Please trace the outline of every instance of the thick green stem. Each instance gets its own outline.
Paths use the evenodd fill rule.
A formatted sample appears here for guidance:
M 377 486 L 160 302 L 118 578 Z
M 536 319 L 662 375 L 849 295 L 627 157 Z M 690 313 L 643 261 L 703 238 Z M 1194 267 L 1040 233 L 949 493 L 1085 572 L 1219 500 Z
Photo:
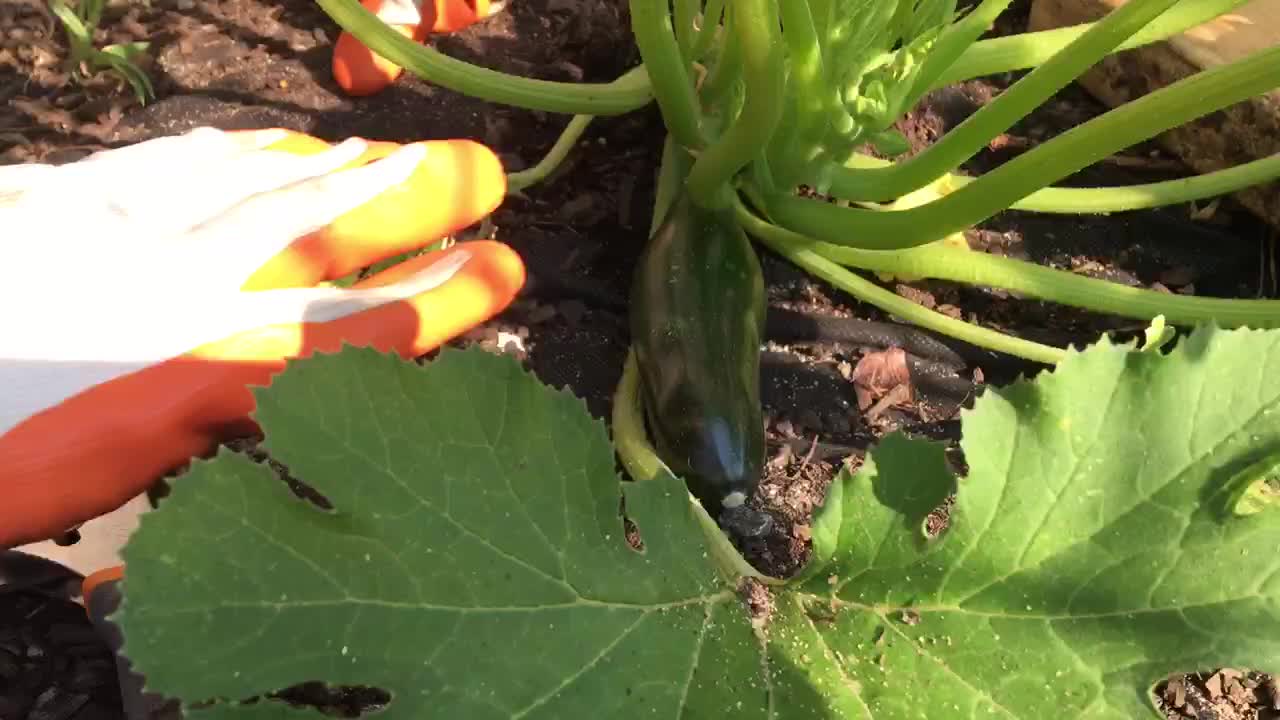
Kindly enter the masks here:
M 704 143 L 700 112 L 695 91 L 671 26 L 671 19 L 668 1 L 630 0 L 630 9 L 633 34 L 651 81 L 653 94 L 661 110 L 666 127 L 679 143 L 689 148 L 701 148 Z
M 701 0 L 675 0 L 675 37 L 682 56 L 686 62 L 686 66 L 694 60 L 694 51 L 697 32 L 694 26 L 697 17 L 701 10 Z
M 1257 328 L 1280 327 L 1280 301 L 1268 300 L 1209 298 L 1168 294 L 1088 277 L 1019 260 L 937 244 L 898 252 L 869 251 L 835 245 L 792 234 L 792 241 L 805 241 L 809 249 L 832 262 L 868 270 L 912 277 L 946 280 L 974 285 L 1000 288 L 1048 301 L 1093 311 L 1146 320 L 1162 315 L 1171 323 L 1188 325 L 1210 321 L 1228 327 L 1247 326 Z
M 316 0 L 323 10 L 340 26 L 377 54 L 414 74 L 442 87 L 483 100 L 527 109 L 558 113 L 612 116 L 634 111 L 652 101 L 650 84 L 644 66 L 634 68 L 614 82 L 606 84 L 553 82 L 513 76 L 454 59 L 397 33 L 354 0 Z
M 906 35 L 914 15 L 915 0 L 899 0 L 894 3 L 895 7 L 887 27 L 889 31 L 888 39 L 890 45 L 895 45 L 906 39 Z
M 798 232 L 837 244 L 884 250 L 903 249 L 925 244 L 974 225 L 1011 206 L 1037 190 L 1058 181 L 1115 152 L 1188 121 L 1280 86 L 1280 45 L 1231 64 L 1203 71 L 1117 108 L 1059 136 L 936 201 L 909 210 L 884 212 L 852 210 L 813 200 L 779 196 L 770 198 L 770 214 L 784 225 Z
M 894 252 L 867 250 L 824 242 L 807 235 L 757 220 L 756 232 L 768 234 L 775 242 L 806 250 L 836 264 L 902 276 L 945 280 L 980 286 L 996 287 L 1049 301 L 1094 311 L 1147 320 L 1163 315 L 1172 324 L 1192 324 L 1211 321 L 1223 326 L 1280 327 L 1280 301 L 1213 298 L 1174 295 L 1121 285 L 1027 262 L 953 247 L 941 243 Z
M 593 119 L 591 115 L 577 115 L 572 118 L 551 149 L 534 167 L 510 174 L 507 179 L 508 193 L 519 192 L 546 178 L 561 164 Z
M 669 136 L 665 139 L 655 184 L 655 198 L 649 233 L 651 235 L 656 231 L 679 194 L 692 163 L 689 154 L 681 148 Z
M 746 94 L 743 109 L 722 136 L 698 158 L 687 179 L 687 186 L 694 201 L 705 206 L 722 206 L 731 199 L 726 184 L 766 147 L 781 118 L 782 106 L 779 100 L 785 93 L 784 49 L 774 0 L 736 0 L 728 9 L 734 20 L 731 25 L 741 44 Z
M 832 176 L 832 193 L 853 200 L 890 200 L 922 187 L 957 167 L 982 149 L 995 137 L 1023 118 L 1055 93 L 1070 83 L 1119 44 L 1178 0 L 1131 0 L 1096 24 L 1086 33 L 949 132 L 921 154 L 886 169 L 861 171 L 837 170 Z
M 1094 22 L 1079 25 L 984 40 L 971 45 L 956 62 L 933 81 L 930 90 L 978 77 L 1030 68 L 1040 65 L 1069 45 L 1094 26 Z M 1161 41 L 1196 27 L 1250 1 L 1246 0 L 1183 0 L 1115 48 L 1115 52 L 1131 49 Z
M 813 246 L 822 244 L 766 222 L 739 203 L 735 209 L 737 218 L 747 231 L 769 247 L 800 267 L 860 300 L 918 326 L 938 332 L 965 342 L 1042 363 L 1055 364 L 1065 356 L 1064 350 L 1010 336 L 932 311 L 860 277 L 813 250 Z
M 1097 214 L 1153 208 L 1225 195 L 1280 178 L 1280 153 L 1233 167 L 1196 176 L 1152 183 L 1118 187 L 1080 188 L 1043 188 L 1013 204 L 1011 209 L 1043 213 L 1072 214 Z M 973 181 L 967 178 L 961 181 L 966 184 Z
M 791 188 L 798 184 L 805 168 L 817 156 L 820 144 L 825 135 L 833 96 L 823 63 L 822 51 L 814 22 L 807 1 L 780 2 L 780 14 L 784 29 L 783 36 L 789 54 L 790 74 L 787 89 L 795 120 L 794 125 L 774 137 L 770 157 L 770 167 L 780 185 Z
M 725 0 L 708 0 L 704 8 L 694 50 L 694 60 L 700 60 L 705 57 L 711 48 L 718 34 L 721 18 L 724 14 Z
M 640 377 L 633 352 L 628 352 L 621 377 L 615 393 L 611 416 L 613 443 L 624 469 L 633 481 L 642 482 L 656 479 L 662 472 L 665 466 L 646 437 L 642 397 L 640 391 Z
M 819 38 L 827 38 L 829 32 L 832 19 L 834 5 L 832 0 L 807 0 L 810 15 L 813 20 L 814 27 Z
M 739 35 L 734 29 L 736 23 L 734 14 L 729 7 L 724 14 L 723 39 L 716 47 L 716 54 L 701 88 L 701 99 L 704 111 L 720 117 L 728 115 L 724 110 L 724 105 L 735 85 L 741 79 L 742 63 L 742 48 Z
M 999 15 L 1010 4 L 1012 0 L 985 0 L 964 17 L 944 30 L 928 54 L 921 69 L 914 82 L 904 107 L 912 107 L 932 87 L 937 78 L 956 62 L 993 23 Z
M 1232 167 L 1188 177 L 1150 183 L 1121 186 L 1080 188 L 1062 187 L 1045 187 L 1011 204 L 1010 210 L 1057 214 L 1101 214 L 1147 209 L 1221 196 L 1280 178 L 1280 153 Z M 949 174 L 938 180 L 940 194 L 944 195 L 975 182 L 978 178 L 957 174 Z M 881 167 L 892 162 L 867 155 L 859 154 L 850 159 L 848 165 L 858 167 Z

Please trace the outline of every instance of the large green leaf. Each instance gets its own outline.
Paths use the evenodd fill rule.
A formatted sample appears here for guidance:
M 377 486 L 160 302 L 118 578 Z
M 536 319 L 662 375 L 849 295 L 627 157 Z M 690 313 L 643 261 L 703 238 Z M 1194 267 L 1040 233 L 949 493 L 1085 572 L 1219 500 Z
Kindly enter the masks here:
M 232 701 L 310 680 L 382 687 L 392 693 L 387 718 L 646 718 L 1153 717 L 1148 689 L 1171 672 L 1227 665 L 1280 670 L 1280 524 L 1273 506 L 1242 516 L 1239 500 L 1280 449 L 1280 332 L 1203 330 L 1165 356 L 1101 343 L 1030 382 L 989 391 L 963 419 L 967 474 L 957 482 L 939 445 L 895 436 L 884 439 L 858 471 L 840 475 L 813 524 L 815 559 L 798 583 L 774 589 L 767 624 L 757 633 L 732 583 L 717 573 L 687 494 L 675 479 L 620 484 L 605 431 L 573 396 L 543 386 L 511 360 L 478 351 L 446 351 L 424 367 L 355 348 L 295 363 L 258 395 L 258 416 L 273 456 L 332 501 L 332 512 L 299 500 L 266 468 L 231 452 L 193 466 L 126 548 L 125 650 L 156 690 L 192 702 L 221 698 L 192 717 L 261 718 L 297 715 L 278 701 L 239 706 Z M 949 529 L 939 538 L 927 537 L 924 519 L 956 489 Z M 638 527 L 643 553 L 628 546 L 619 507 L 625 494 L 625 513 Z
M 1148 689 L 1170 673 L 1228 666 L 1280 670 L 1280 519 L 1274 511 L 1236 517 L 1236 498 L 1258 479 L 1258 458 L 1280 455 L 1280 333 L 1204 331 L 1196 332 L 1166 357 L 1103 343 L 1068 358 L 1051 374 L 984 395 L 964 420 L 963 450 L 969 467 L 950 512 L 950 528 L 938 540 L 927 537 L 924 519 L 957 484 L 939 446 L 890 436 L 856 474 L 843 473 L 814 525 L 815 558 L 801 592 L 786 600 L 784 613 L 799 626 L 794 635 L 816 662 L 813 672 L 861 689 L 856 706 L 875 718 L 945 716 L 1134 718 L 1153 715 Z M 785 642 L 779 653 L 795 656 Z
M 331 501 L 332 513 L 299 500 L 265 467 L 233 453 L 193 465 L 158 511 L 147 515 L 124 553 L 128 570 L 121 618 L 128 653 L 154 690 L 189 701 L 244 698 L 310 680 L 380 687 L 392 693 L 387 718 L 549 718 L 705 716 L 746 700 L 759 713 L 764 688 L 751 693 L 740 680 L 760 672 L 759 643 L 733 593 L 715 572 L 683 487 L 674 478 L 626 487 L 626 511 L 643 536 L 643 553 L 634 551 L 625 539 L 619 482 L 606 432 L 571 394 L 546 389 L 511 360 L 480 351 L 444 351 L 427 369 L 365 349 L 295 362 L 257 397 L 269 453 Z M 197 715 L 271 715 L 273 703 L 240 708 L 218 704 Z

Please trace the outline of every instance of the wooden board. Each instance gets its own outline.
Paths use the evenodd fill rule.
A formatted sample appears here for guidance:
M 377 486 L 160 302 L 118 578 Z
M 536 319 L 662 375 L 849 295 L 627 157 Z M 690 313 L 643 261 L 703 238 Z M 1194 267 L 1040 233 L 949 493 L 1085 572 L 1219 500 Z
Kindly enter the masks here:
M 1252 0 L 1234 11 L 1169 40 L 1110 56 L 1080 78 L 1080 84 L 1101 101 L 1115 107 L 1202 70 L 1235 61 L 1259 50 L 1280 45 L 1280 0 Z M 1280 89 L 1164 133 L 1157 141 L 1199 172 L 1208 172 L 1280 153 Z M 1031 30 L 1043 30 L 1097 20 L 1127 0 L 1034 0 L 1030 17 Z M 1237 192 L 1239 202 L 1280 229 L 1280 181 Z

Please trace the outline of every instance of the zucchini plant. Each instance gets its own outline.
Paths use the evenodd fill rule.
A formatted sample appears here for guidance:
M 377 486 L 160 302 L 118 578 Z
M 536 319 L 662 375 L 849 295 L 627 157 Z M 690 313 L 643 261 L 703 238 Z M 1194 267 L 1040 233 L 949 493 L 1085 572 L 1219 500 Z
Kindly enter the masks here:
M 274 691 L 308 681 L 385 690 L 382 718 L 673 718 L 1158 717 L 1151 689 L 1169 674 L 1225 666 L 1280 671 L 1280 533 L 1274 495 L 1259 490 L 1280 461 L 1280 329 L 1277 303 L 1157 295 L 954 248 L 947 236 L 1011 206 L 1048 212 L 1107 212 L 1219 194 L 1280 174 L 1275 158 L 1188 180 L 1120 190 L 1054 189 L 1051 184 L 1108 152 L 1280 84 L 1280 47 L 1177 84 L 1076 129 L 976 180 L 951 174 L 961 161 L 1108 52 L 1165 38 L 1239 4 L 1230 0 L 1134 0 L 1096 25 L 976 42 L 1007 2 L 984 1 L 962 15 L 950 1 L 860 2 L 849 0 L 631 0 L 632 21 L 644 64 L 610 84 L 577 85 L 513 78 L 451 59 L 391 32 L 353 0 L 316 0 L 343 26 L 381 55 L 438 84 L 499 102 L 576 115 L 546 161 L 509 179 L 516 190 L 545 177 L 593 116 L 628 112 L 656 99 L 668 127 L 651 236 L 633 283 L 632 350 L 614 400 L 613 439 L 570 392 L 546 388 L 510 358 L 447 348 L 424 366 L 363 348 L 298 360 L 254 394 L 266 451 L 329 501 L 324 508 L 294 496 L 269 467 L 229 451 L 195 462 L 128 542 L 119 623 L 132 667 L 194 719 L 322 717 L 319 710 L 293 707 Z M 794 578 L 766 577 L 743 560 L 712 517 L 753 483 L 760 272 L 749 237 L 867 302 L 946 334 L 1054 365 L 1040 376 L 985 391 L 962 417 L 963 478 L 951 469 L 942 444 L 892 434 L 835 479 L 812 521 L 813 555 Z M 854 270 L 949 279 L 1008 288 L 1039 298 L 1196 328 L 1165 352 L 1158 321 L 1143 349 L 1103 339 L 1084 350 L 1046 347 L 950 319 L 897 297 Z M 968 76 L 1035 66 L 1035 71 L 924 153 L 903 162 L 874 161 L 865 146 L 894 150 L 893 120 L 931 88 Z M 953 497 L 945 530 L 931 533 L 927 519 Z M 800 197 L 801 186 L 845 202 Z M 614 460 L 620 457 L 632 482 L 620 482 Z M 680 423 L 687 410 L 710 422 Z
M 268 454 L 328 501 L 322 505 L 294 494 L 270 465 L 229 450 L 195 461 L 128 540 L 122 606 L 111 616 L 124 635 L 123 651 L 149 691 L 176 700 L 188 720 L 324 719 L 324 711 L 290 704 L 292 686 L 322 684 L 380 700 L 366 718 L 506 720 L 736 718 L 779 720 L 940 717 L 1158 719 L 1152 688 L 1170 674 L 1219 667 L 1280 671 L 1280 504 L 1260 486 L 1280 461 L 1280 330 L 1223 330 L 1206 324 L 1163 351 L 1099 341 L 1033 379 L 987 390 L 961 418 L 965 476 L 953 474 L 942 443 L 892 434 L 834 480 L 812 522 L 813 553 L 803 570 L 791 578 L 765 577 L 745 563 L 702 507 L 656 457 L 620 442 L 568 391 L 546 387 L 509 356 L 448 348 L 425 364 L 354 347 L 293 362 L 254 396 Z M 952 495 L 946 529 L 931 533 L 928 517 Z M 614 451 L 622 455 L 635 482 L 619 480 Z M 621 383 L 630 398 L 639 378 L 633 363 Z M 638 406 L 623 405 L 622 422 L 642 423 Z
M 515 77 L 454 59 L 395 33 L 354 0 L 316 0 L 332 18 L 378 54 L 433 83 L 498 103 L 575 116 L 544 163 L 509 178 L 514 190 L 545 178 L 594 116 L 622 114 L 656 101 L 676 152 L 690 164 L 659 196 L 679 197 L 678 213 L 720 218 L 702 242 L 716 245 L 739 231 L 855 298 L 920 326 L 990 349 L 1051 365 L 1064 358 L 1065 349 L 1011 336 L 924 308 L 859 274 L 939 279 L 1003 289 L 1050 302 L 1184 327 L 1209 321 L 1228 328 L 1280 326 L 1280 301 L 1172 296 L 1013 259 L 972 252 L 956 234 L 1007 209 L 1054 213 L 1100 213 L 1142 209 L 1219 195 L 1280 176 L 1280 155 L 1185 179 L 1116 188 L 1057 188 L 1053 184 L 1119 150 L 1280 85 L 1280 46 L 1192 76 L 1093 119 L 976 178 L 960 175 L 956 168 L 1108 54 L 1170 37 L 1229 11 L 1244 0 L 1131 0 L 1095 23 L 980 41 L 1010 0 L 983 0 L 961 12 L 955 0 L 733 0 L 630 0 L 631 28 L 643 62 L 612 83 L 562 83 Z M 665 462 L 721 485 L 731 497 L 754 487 L 749 472 L 725 486 L 730 467 L 759 465 L 755 399 L 743 388 L 753 381 L 710 382 L 724 368 L 751 374 L 756 363 L 724 339 L 750 343 L 756 320 L 754 271 L 740 273 L 731 288 L 724 273 L 657 267 L 652 252 L 635 282 L 656 288 L 652 274 L 668 274 L 668 293 L 633 294 L 633 337 L 646 399 L 658 403 L 652 384 L 701 382 L 704 387 L 680 390 L 707 413 L 693 425 L 674 412 L 646 412 Z M 898 161 L 878 159 L 904 149 L 905 141 L 892 126 L 929 91 L 955 81 L 1011 70 L 1030 70 L 1010 88 L 917 155 Z M 656 309 L 676 296 L 707 298 L 724 313 L 701 312 L 699 330 L 681 334 L 685 344 L 660 356 L 645 349 L 657 313 L 687 329 L 695 320 Z M 655 223 L 652 243 L 669 248 L 671 224 Z M 736 407 L 727 425 L 716 413 Z M 693 472 L 695 461 L 717 466 Z

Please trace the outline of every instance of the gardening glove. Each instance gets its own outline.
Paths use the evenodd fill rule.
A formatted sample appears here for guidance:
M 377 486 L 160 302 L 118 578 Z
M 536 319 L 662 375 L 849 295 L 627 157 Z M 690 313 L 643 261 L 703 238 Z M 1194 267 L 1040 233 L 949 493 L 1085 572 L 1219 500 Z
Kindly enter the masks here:
M 424 42 L 429 34 L 454 32 L 485 18 L 500 9 L 500 5 L 489 0 L 361 0 L 362 6 L 396 31 L 417 42 Z M 334 78 L 343 91 L 352 96 L 365 96 L 378 93 L 395 81 L 404 72 L 402 68 L 375 54 L 350 33 L 342 31 L 334 48 L 332 68 Z
M 250 385 L 266 385 L 288 360 L 317 352 L 337 352 L 345 343 L 413 357 L 429 351 L 506 308 L 525 281 L 523 264 L 508 246 L 489 240 L 464 242 L 408 260 L 344 289 L 324 282 L 425 246 L 495 210 L 505 193 L 505 176 L 494 153 L 471 141 L 432 141 L 400 145 L 350 140 L 334 146 L 313 137 L 284 131 L 225 132 L 204 128 L 101 153 L 65 166 L 0 166 L 0 267 L 8 269 L 0 297 L 0 551 L 61 536 L 72 528 L 120 508 L 195 456 L 207 455 L 223 440 L 257 433 Z

